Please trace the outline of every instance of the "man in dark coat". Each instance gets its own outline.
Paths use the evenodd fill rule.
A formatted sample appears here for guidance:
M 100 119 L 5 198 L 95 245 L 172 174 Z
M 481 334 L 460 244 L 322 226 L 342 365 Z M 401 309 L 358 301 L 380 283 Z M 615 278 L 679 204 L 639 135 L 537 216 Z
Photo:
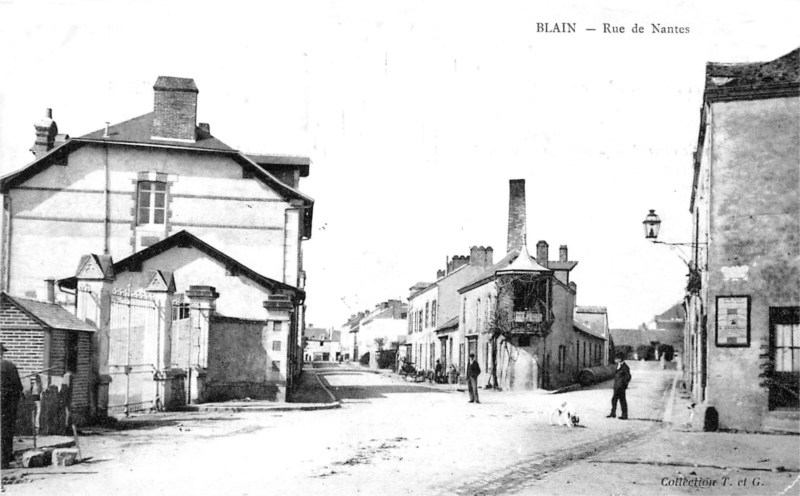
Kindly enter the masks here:
M 13 437 L 15 432 L 17 408 L 23 389 L 17 368 L 11 361 L 5 359 L 4 355 L 7 350 L 0 342 L 0 408 L 1 412 L 0 421 L 1 436 L 0 454 L 2 457 L 2 468 L 6 469 L 10 467 L 10 463 L 14 460 L 13 451 Z
M 612 406 L 611 412 L 606 418 L 612 418 L 616 417 L 617 401 L 621 406 L 621 414 L 620 419 L 624 420 L 628 419 L 628 415 L 626 395 L 626 390 L 631 378 L 629 367 L 625 362 L 623 354 L 617 353 L 615 360 L 617 367 L 614 377 L 613 394 L 611 402 Z
M 479 374 L 480 376 L 481 370 L 474 354 L 469 354 L 470 362 L 467 371 L 467 379 L 470 398 L 470 403 L 480 403 L 479 399 L 477 381 Z

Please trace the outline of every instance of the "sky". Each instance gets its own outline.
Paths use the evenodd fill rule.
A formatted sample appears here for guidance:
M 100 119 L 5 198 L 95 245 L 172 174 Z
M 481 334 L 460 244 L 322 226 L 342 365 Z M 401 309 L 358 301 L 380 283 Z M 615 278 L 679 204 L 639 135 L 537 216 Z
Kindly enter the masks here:
M 212 135 L 244 152 L 310 156 L 313 165 L 299 188 L 315 200 L 313 235 L 304 245 L 304 267 L 307 273 L 307 322 L 317 327 L 339 328 L 351 314 L 372 308 L 386 299 L 406 299 L 413 284 L 433 281 L 449 256 L 469 254 L 470 246 L 492 246 L 498 262 L 506 252 L 509 179 L 526 180 L 528 245 L 534 253 L 536 241 L 546 240 L 555 259 L 560 245 L 568 245 L 570 260 L 579 261 L 570 278 L 577 284 L 577 305 L 607 306 L 611 328 L 635 328 L 683 299 L 687 270 L 678 252 L 644 240 L 642 222 L 651 208 L 662 217 L 662 241 L 689 242 L 691 233 L 692 152 L 696 148 L 706 62 L 768 62 L 799 47 L 800 1 L 552 1 L 528 2 L 421 1 L 171 2 L 0 0 L 0 175 L 21 168 L 32 160 L 33 124 L 51 107 L 60 132 L 79 136 L 151 111 L 153 83 L 161 75 L 193 78 L 199 88 L 198 121 L 210 123 Z M 575 23 L 575 33 L 539 33 L 539 23 Z M 688 28 L 685 34 L 652 34 L 652 24 Z M 603 33 L 604 24 L 625 28 L 625 33 Z M 645 33 L 630 33 L 635 24 L 644 27 Z

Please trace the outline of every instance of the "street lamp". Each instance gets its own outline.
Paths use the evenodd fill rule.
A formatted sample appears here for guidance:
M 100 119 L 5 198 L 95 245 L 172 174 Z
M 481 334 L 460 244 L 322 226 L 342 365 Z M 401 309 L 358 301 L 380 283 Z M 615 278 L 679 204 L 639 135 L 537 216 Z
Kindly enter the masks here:
M 688 259 L 681 253 L 681 249 L 677 248 L 679 246 L 687 246 L 696 248 L 700 245 L 707 245 L 707 243 L 675 243 L 659 241 L 657 239 L 660 229 L 661 221 L 654 209 L 650 209 L 648 214 L 643 222 L 645 233 L 645 238 L 654 243 L 668 245 L 688 267 L 689 271 L 688 277 L 687 292 L 691 294 L 699 294 L 702 285 L 700 274 L 701 272 L 696 263 Z
M 645 233 L 645 238 L 656 241 L 659 233 L 661 221 L 659 217 L 655 213 L 655 209 L 650 209 L 649 213 L 643 222 Z
M 653 243 L 662 244 L 673 246 L 689 246 L 694 247 L 698 245 L 707 244 L 705 243 L 677 243 L 658 241 L 657 239 L 660 231 L 661 221 L 658 215 L 656 214 L 654 209 L 650 209 L 648 214 L 643 222 L 645 233 L 645 238 Z

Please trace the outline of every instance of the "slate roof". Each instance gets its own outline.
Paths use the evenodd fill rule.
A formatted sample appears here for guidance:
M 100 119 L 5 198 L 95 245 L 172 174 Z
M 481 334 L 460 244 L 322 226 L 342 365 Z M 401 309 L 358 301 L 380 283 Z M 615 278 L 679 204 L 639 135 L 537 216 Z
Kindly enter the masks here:
M 607 314 L 607 308 L 600 306 L 576 306 L 575 309 L 576 312 L 590 314 Z
M 644 331 L 637 329 L 612 329 L 610 331 L 611 337 L 616 347 L 623 346 L 630 346 L 634 348 L 642 344 L 650 344 Z
M 1 295 L 9 301 L 21 311 L 40 324 L 51 329 L 78 331 L 95 332 L 95 328 L 79 319 L 58 304 L 45 302 L 12 296 L 4 292 Z
M 528 253 L 527 247 L 523 244 L 520 250 L 520 254 L 506 267 L 496 269 L 496 273 L 510 273 L 545 272 L 549 272 L 549 270 L 541 265 L 532 257 Z
M 436 328 L 436 331 L 442 331 L 457 327 L 459 318 L 460 317 L 456 316 L 443 323 Z
M 409 301 L 426 292 L 429 290 L 437 287 L 437 283 L 418 283 L 411 287 L 412 292 L 408 298 Z M 426 287 L 422 285 L 427 284 Z
M 494 278 L 498 272 L 502 272 L 514 268 L 510 267 L 518 258 L 521 251 L 521 247 L 507 253 L 505 257 L 482 273 L 471 282 L 457 291 L 461 294 L 480 286 L 488 282 Z M 542 270 L 546 271 L 561 270 L 571 271 L 579 262 L 571 261 L 564 262 L 556 261 L 549 261 L 545 264 L 540 263 L 535 258 L 527 255 L 533 266 L 540 268 L 535 270 Z M 525 254 L 528 254 L 526 247 Z M 534 270 L 529 268 L 528 270 Z
M 77 138 L 87 140 L 97 140 L 111 142 L 163 145 L 168 144 L 172 147 L 228 151 L 235 151 L 233 149 L 201 128 L 196 127 L 196 141 L 192 143 L 152 139 L 152 128 L 155 112 L 151 112 L 109 127 L 108 137 L 105 137 L 105 128 L 95 131 Z
M 577 320 L 573 320 L 573 327 L 577 330 L 596 338 L 606 340 L 606 338 L 600 333 L 585 323 L 581 322 Z
M 328 331 L 323 328 L 307 328 L 303 330 L 302 336 L 310 340 L 325 341 L 329 341 Z
M 154 90 L 161 90 L 182 91 L 198 93 L 199 92 L 193 79 L 168 76 L 159 76 L 154 86 Z
M 244 275 L 253 281 L 272 290 L 287 290 L 298 294 L 301 298 L 305 296 L 305 292 L 298 288 L 269 278 L 258 273 L 247 267 L 236 260 L 206 243 L 187 231 L 183 230 L 128 257 L 114 264 L 113 271 L 117 274 L 127 271 L 137 270 L 137 267 L 141 267 L 142 262 L 175 247 L 193 247 L 239 273 Z M 75 289 L 77 285 L 77 278 L 74 276 L 57 281 L 59 287 Z
M 684 321 L 686 316 L 685 309 L 682 302 L 677 303 L 661 314 L 656 316 L 655 319 L 656 322 L 663 321 Z
M 254 162 L 260 165 L 272 168 L 289 167 L 299 167 L 301 177 L 307 177 L 309 174 L 309 170 L 311 161 L 309 157 L 288 155 L 256 154 L 247 153 L 246 156 Z
M 706 68 L 706 84 L 704 97 L 706 102 L 779 97 L 800 95 L 800 47 L 779 58 L 768 62 L 744 63 L 720 63 L 708 62 Z
M 575 309 L 573 320 L 580 323 L 588 328 L 588 332 L 599 337 L 605 338 L 606 327 L 607 323 L 606 318 L 606 311 L 605 307 L 594 307 L 580 306 Z

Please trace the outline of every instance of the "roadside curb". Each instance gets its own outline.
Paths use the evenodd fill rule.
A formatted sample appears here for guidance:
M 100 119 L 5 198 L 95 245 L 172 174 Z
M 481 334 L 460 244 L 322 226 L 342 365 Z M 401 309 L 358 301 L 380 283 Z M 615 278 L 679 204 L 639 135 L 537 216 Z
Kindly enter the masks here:
M 322 374 L 314 373 L 318 383 L 324 390 L 331 400 L 331 403 L 292 403 L 266 404 L 263 402 L 253 402 L 253 404 L 248 404 L 236 403 L 232 404 L 216 403 L 189 405 L 180 408 L 179 411 L 197 412 L 201 411 L 206 412 L 234 412 L 238 413 L 247 412 L 274 412 L 297 411 L 310 411 L 335 409 L 341 407 L 341 401 L 337 400 L 334 394 L 327 387 L 321 377 Z
M 662 420 L 663 424 L 672 424 L 672 420 L 674 408 L 675 399 L 676 395 L 676 388 L 677 384 L 680 374 L 676 373 L 674 378 L 672 384 L 669 396 L 666 405 L 664 409 L 664 414 Z
M 26 446 L 23 448 L 18 448 L 13 451 L 14 455 L 21 454 L 35 449 L 37 450 L 50 450 L 64 448 L 70 448 L 76 445 L 75 440 L 60 443 L 36 446 L 35 448 L 31 445 L 32 446 Z

